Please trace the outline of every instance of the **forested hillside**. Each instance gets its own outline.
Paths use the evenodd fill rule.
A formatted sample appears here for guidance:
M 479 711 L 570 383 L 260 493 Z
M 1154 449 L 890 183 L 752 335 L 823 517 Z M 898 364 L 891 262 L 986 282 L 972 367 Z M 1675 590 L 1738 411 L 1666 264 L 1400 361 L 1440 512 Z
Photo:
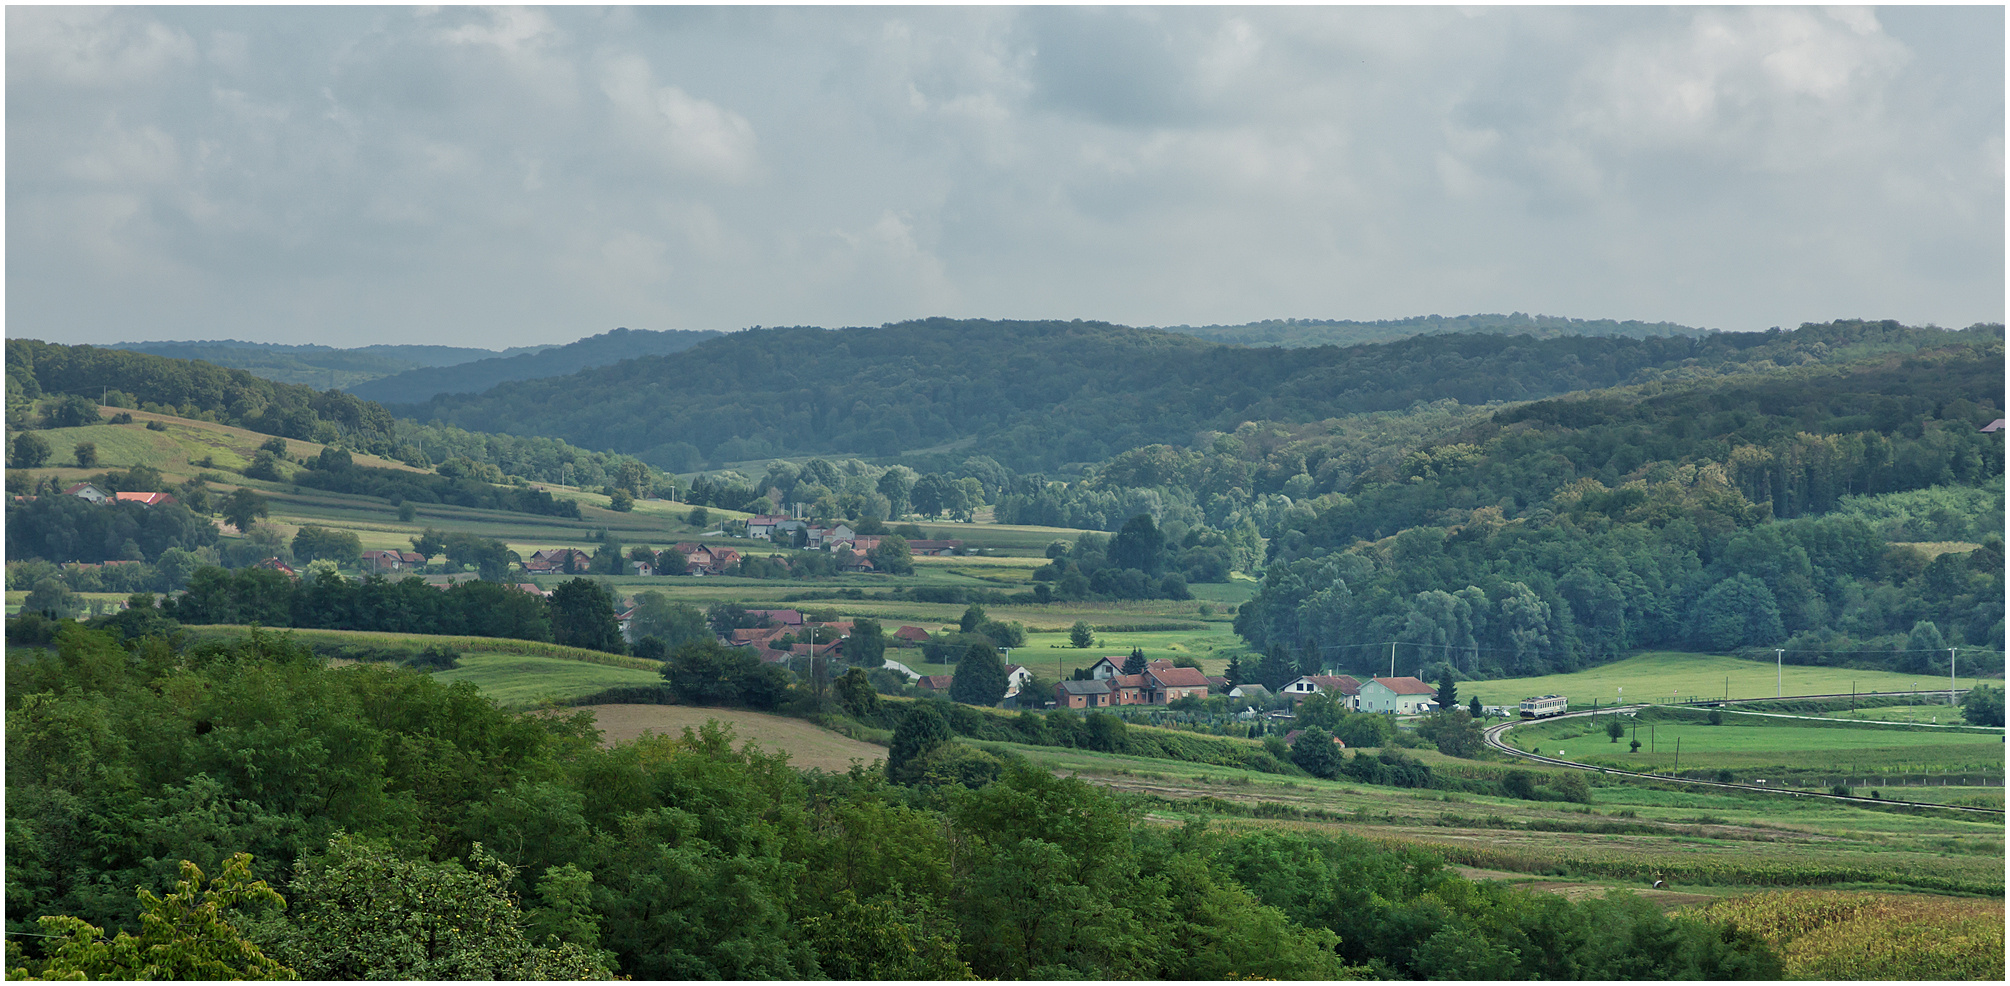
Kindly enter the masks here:
M 509 382 L 569 374 L 583 369 L 609 365 L 628 359 L 679 352 L 722 334 L 716 331 L 653 331 L 620 328 L 563 345 L 540 348 L 534 352 L 485 358 L 449 365 L 442 364 L 381 377 L 346 388 L 361 398 L 387 403 L 425 400 L 439 394 L 482 392 Z
M 1850 352 L 1914 347 L 1947 334 L 1884 323 L 1843 323 L 1788 332 L 1641 338 L 1572 336 L 1543 340 L 1501 335 L 1440 335 L 1375 345 L 1287 349 L 1219 346 L 1184 335 L 1088 322 L 1009 322 L 935 319 L 878 327 L 831 330 L 809 327 L 742 331 L 670 356 L 644 358 L 563 377 L 521 382 L 480 395 L 447 395 L 397 411 L 416 418 L 510 433 L 551 435 L 576 444 L 625 452 L 666 470 L 781 455 L 844 453 L 886 455 L 960 442 L 1010 468 L 1022 471 L 1096 462 L 1145 444 L 1185 444 L 1205 430 L 1233 431 L 1242 421 L 1306 422 L 1351 413 L 1399 409 L 1447 398 L 1466 404 L 1529 399 L 1629 382 L 1832 359 Z
M 500 351 L 461 347 L 414 345 L 377 345 L 344 350 L 316 344 L 292 345 L 221 340 L 119 343 L 105 347 L 181 359 L 200 360 L 225 368 L 245 370 L 272 381 L 340 389 L 369 380 L 426 367 L 442 367 L 477 360 L 539 351 L 547 347 L 523 347 Z
M 1325 345 L 1350 345 L 1391 341 L 1422 335 L 1484 333 L 1551 338 L 1568 335 L 1645 337 L 1652 336 L 1699 336 L 1710 331 L 1666 322 L 1617 321 L 1609 319 L 1576 319 L 1516 312 L 1508 315 L 1487 314 L 1447 317 L 1432 315 L 1400 319 L 1365 321 L 1318 319 L 1276 319 L 1235 325 L 1161 326 L 1165 330 L 1228 344 L 1297 348 Z
M 1541 674 L 1649 646 L 1724 651 L 1741 647 L 1788 648 L 1787 659 L 1818 663 L 1866 661 L 1895 669 L 1945 673 L 1948 646 L 2003 650 L 2003 435 L 1979 430 L 2003 413 L 2003 352 L 1999 330 L 1962 344 L 1840 368 L 1814 366 L 1681 386 L 1652 385 L 1525 404 L 1475 421 L 1285 516 L 1271 540 L 1264 591 L 1238 615 L 1237 628 L 1254 646 L 1281 649 L 1303 662 L 1386 670 L 1390 641 L 1398 641 L 1398 670 L 1483 676 Z M 1941 552 L 1888 542 L 1906 540 L 1969 542 Z

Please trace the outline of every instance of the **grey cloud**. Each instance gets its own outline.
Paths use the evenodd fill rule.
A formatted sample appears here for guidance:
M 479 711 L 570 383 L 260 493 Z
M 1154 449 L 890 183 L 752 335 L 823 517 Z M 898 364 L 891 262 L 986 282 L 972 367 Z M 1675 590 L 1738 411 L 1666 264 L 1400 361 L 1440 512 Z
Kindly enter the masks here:
M 749 324 L 864 324 L 927 315 L 1106 318 L 1137 324 L 1520 310 L 1748 328 L 1857 315 L 1957 324 L 2003 317 L 2002 10 L 1450 8 L 802 8 L 484 9 L 480 8 L 12 8 L 8 10 L 9 331 L 69 341 L 178 337 L 530 343 L 628 327 L 733 329 Z

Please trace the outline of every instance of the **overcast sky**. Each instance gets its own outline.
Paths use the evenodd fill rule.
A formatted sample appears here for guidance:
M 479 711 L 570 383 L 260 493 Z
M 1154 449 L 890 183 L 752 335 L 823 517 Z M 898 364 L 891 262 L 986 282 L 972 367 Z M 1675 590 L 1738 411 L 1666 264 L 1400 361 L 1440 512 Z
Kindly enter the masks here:
M 1854 316 L 1957 326 L 2004 319 L 2004 14 L 2002 8 L 682 8 L 676 9 L 10 8 L 6 9 L 7 334 L 65 342 L 221 338 L 352 346 L 396 341 L 498 347 L 565 340 L 613 329 L 735 329 L 753 325 L 864 325 L 927 316 L 1101 319 L 1137 325 L 1505 312 L 1669 321 L 1741 331 Z

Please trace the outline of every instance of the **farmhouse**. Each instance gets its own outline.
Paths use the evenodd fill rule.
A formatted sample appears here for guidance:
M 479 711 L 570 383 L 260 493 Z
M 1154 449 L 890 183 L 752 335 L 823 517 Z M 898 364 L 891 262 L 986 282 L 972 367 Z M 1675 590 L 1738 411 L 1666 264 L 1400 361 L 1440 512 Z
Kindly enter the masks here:
M 908 645 L 916 645 L 925 644 L 929 639 L 929 634 L 924 629 L 914 626 L 902 625 L 892 636 L 897 640 Z
M 1164 705 L 1188 696 L 1204 699 L 1208 696 L 1208 683 L 1205 675 L 1197 669 L 1186 667 L 1176 667 L 1165 661 L 1150 662 L 1144 677 L 1148 678 L 1148 690 L 1151 704 Z
M 118 502 L 135 502 L 147 507 L 170 504 L 178 502 L 174 497 L 166 493 L 154 492 L 119 492 L 114 495 Z
M 274 555 L 256 563 L 252 567 L 277 571 L 291 578 L 298 578 L 297 572 L 290 566 Z
M 1375 678 L 1360 686 L 1359 711 L 1404 714 L 1414 714 L 1428 711 L 1436 706 L 1434 699 L 1436 688 L 1412 676 Z
M 364 551 L 361 556 L 363 565 L 371 571 L 380 572 L 398 571 L 423 568 L 426 558 L 416 552 L 384 549 Z
M 954 674 L 939 674 L 935 675 L 923 675 L 916 683 L 916 687 L 926 691 L 939 692 L 947 692 L 950 688 L 954 678 Z
M 574 548 L 558 548 L 535 552 L 522 566 L 526 572 L 537 574 L 585 573 L 591 570 L 593 558 L 584 551 Z
M 87 483 L 78 483 L 64 490 L 65 495 L 76 496 L 94 504 L 102 504 L 111 498 L 108 495 L 91 484 Z
M 750 609 L 746 611 L 750 616 L 757 616 L 774 622 L 785 627 L 801 627 L 804 623 L 803 614 L 799 611 L 791 609 Z
M 1281 693 L 1296 703 L 1313 694 L 1327 693 L 1349 711 L 1359 710 L 1362 685 L 1357 679 L 1346 675 L 1307 675 L 1294 680 L 1282 687 Z
M 1054 687 L 1055 704 L 1057 708 L 1099 708 L 1113 704 L 1107 682 L 1103 680 L 1069 681 L 1057 683 Z

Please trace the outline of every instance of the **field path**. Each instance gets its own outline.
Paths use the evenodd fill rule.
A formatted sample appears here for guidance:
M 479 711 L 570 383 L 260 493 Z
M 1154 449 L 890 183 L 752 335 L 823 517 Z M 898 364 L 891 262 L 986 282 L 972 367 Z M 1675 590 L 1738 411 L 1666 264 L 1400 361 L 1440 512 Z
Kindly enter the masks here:
M 868 764 L 886 758 L 886 748 L 848 738 L 801 720 L 738 709 L 644 704 L 608 704 L 582 707 L 593 713 L 607 746 L 633 740 L 648 732 L 675 737 L 686 728 L 696 729 L 712 718 L 732 727 L 736 746 L 752 739 L 768 750 L 788 752 L 791 764 L 800 769 L 817 768 L 830 772 L 844 772 L 854 758 Z

